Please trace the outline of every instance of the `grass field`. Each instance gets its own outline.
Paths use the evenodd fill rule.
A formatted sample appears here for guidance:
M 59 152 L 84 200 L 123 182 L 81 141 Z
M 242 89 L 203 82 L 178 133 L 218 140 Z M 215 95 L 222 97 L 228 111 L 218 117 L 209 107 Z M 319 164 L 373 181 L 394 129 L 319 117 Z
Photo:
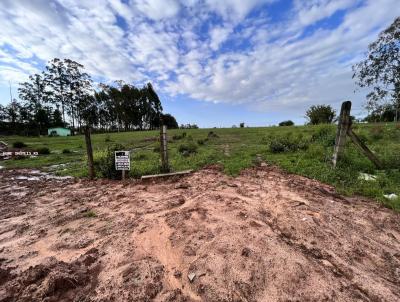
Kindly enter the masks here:
M 198 169 L 206 165 L 215 163 L 222 164 L 227 174 L 236 175 L 243 169 L 256 164 L 259 159 L 278 165 L 286 171 L 310 177 L 335 186 L 339 192 L 348 195 L 357 194 L 373 198 L 396 210 L 400 210 L 400 200 L 388 200 L 382 195 L 393 193 L 400 195 L 400 124 L 388 123 L 390 124 L 357 124 L 352 127 L 360 137 L 383 162 L 385 166 L 385 170 L 376 170 L 371 162 L 360 153 L 355 145 L 348 141 L 344 156 L 337 169 L 333 170 L 330 164 L 333 148 L 336 125 L 284 127 L 207 129 L 168 130 L 170 163 L 172 170 Z M 59 174 L 83 177 L 87 175 L 84 136 L 62 137 L 22 137 L 12 136 L 0 138 L 11 145 L 17 141 L 22 141 L 31 149 L 46 147 L 52 152 L 48 155 L 41 155 L 36 158 L 31 158 L 2 161 L 0 165 L 9 168 L 30 168 L 53 169 Z M 92 135 L 95 161 L 97 164 L 100 158 L 105 156 L 106 149 L 116 144 L 122 144 L 126 150 L 131 150 L 131 166 L 130 177 L 159 173 L 158 131 L 142 131 Z M 367 181 L 358 178 L 360 172 L 376 175 L 376 181 Z M 62 153 L 67 148 L 71 153 Z

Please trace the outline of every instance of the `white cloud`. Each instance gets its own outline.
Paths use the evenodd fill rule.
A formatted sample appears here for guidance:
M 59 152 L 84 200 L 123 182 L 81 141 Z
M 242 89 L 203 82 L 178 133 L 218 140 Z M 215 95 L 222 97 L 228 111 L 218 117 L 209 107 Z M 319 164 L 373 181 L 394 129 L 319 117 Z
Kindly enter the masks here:
M 171 96 L 180 94 L 204 101 L 243 104 L 255 110 L 298 110 L 316 103 L 338 103 L 344 99 L 353 98 L 360 104 L 363 95 L 353 95 L 354 85 L 351 76 L 351 64 L 358 60 L 370 42 L 376 39 L 378 32 L 390 24 L 400 12 L 397 0 L 366 1 L 330 0 L 295 1 L 295 5 L 279 21 L 271 22 L 267 4 L 273 0 L 225 1 L 198 0 L 184 1 L 139 0 L 129 2 L 118 0 L 98 0 L 94 6 L 92 0 L 20 1 L 3 0 L 0 5 L 0 81 L 11 80 L 15 82 L 23 80 L 31 73 L 39 71 L 38 61 L 42 64 L 55 57 L 67 57 L 80 61 L 95 78 L 107 81 L 121 79 L 138 83 L 151 80 L 160 91 Z M 306 27 L 334 14 L 339 10 L 346 10 L 343 22 L 337 28 L 329 29 L 317 28 L 303 37 Z M 256 19 L 247 16 L 255 9 L 262 10 Z
M 220 46 L 228 37 L 232 30 L 231 28 L 224 27 L 220 26 L 222 27 L 215 27 L 211 29 L 210 34 L 210 40 L 211 38 L 210 45 L 211 49 L 215 51 L 216 50 L 220 47 Z
M 210 9 L 216 12 L 222 16 L 227 19 L 242 19 L 252 10 L 258 6 L 266 3 L 270 3 L 274 1 L 274 0 L 227 0 L 222 1 L 218 0 L 205 0 Z
M 295 2 L 295 6 L 298 11 L 298 18 L 300 22 L 303 26 L 309 25 L 320 20 L 333 15 L 336 11 L 346 9 L 355 5 L 361 1 L 355 0 L 311 0 L 307 1 L 297 0 Z
M 180 2 L 173 0 L 136 0 L 136 6 L 140 12 L 144 14 L 148 17 L 155 20 L 159 20 L 173 17 L 177 15 L 180 9 Z

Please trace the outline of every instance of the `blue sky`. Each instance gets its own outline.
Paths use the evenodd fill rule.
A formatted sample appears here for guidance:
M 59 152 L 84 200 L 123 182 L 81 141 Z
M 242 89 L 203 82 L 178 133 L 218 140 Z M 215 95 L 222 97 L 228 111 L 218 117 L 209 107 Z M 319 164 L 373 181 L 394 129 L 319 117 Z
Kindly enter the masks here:
M 250 126 L 272 125 L 290 118 L 298 124 L 304 124 L 304 113 L 309 106 L 315 104 L 330 104 L 337 110 L 343 100 L 353 100 L 354 114 L 361 116 L 365 113 L 362 109 L 366 91 L 356 91 L 350 66 L 362 58 L 368 46 L 400 13 L 399 0 L 219 0 L 97 0 L 1 0 L 0 5 L 0 104 L 9 102 L 9 82 L 16 97 L 18 83 L 26 80 L 29 74 L 40 72 L 48 61 L 55 57 L 73 59 L 83 64 L 96 82 L 110 82 L 121 79 L 139 86 L 148 81 L 152 82 L 161 98 L 165 111 L 175 115 L 179 123 L 196 123 L 202 127 L 227 127 L 244 122 Z

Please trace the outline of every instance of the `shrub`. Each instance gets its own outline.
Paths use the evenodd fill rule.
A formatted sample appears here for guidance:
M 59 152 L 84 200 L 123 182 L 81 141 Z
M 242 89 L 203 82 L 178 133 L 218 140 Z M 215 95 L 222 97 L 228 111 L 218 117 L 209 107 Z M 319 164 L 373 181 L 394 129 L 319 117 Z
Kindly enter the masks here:
M 205 141 L 204 139 L 201 139 L 197 140 L 198 145 L 204 145 Z
M 334 146 L 335 144 L 336 133 L 334 128 L 329 126 L 321 126 L 313 135 L 312 133 L 311 141 L 321 143 L 325 146 Z
M 83 213 L 84 217 L 91 218 L 97 217 L 97 215 L 93 210 L 89 210 Z
M 189 143 L 182 144 L 178 147 L 178 151 L 184 156 L 188 156 L 197 152 L 197 148 L 198 148 L 196 144 L 192 142 L 187 142 Z
M 245 124 L 243 121 L 242 124 L 241 122 L 239 126 L 241 127 L 239 128 L 244 128 Z
M 68 154 L 72 152 L 68 149 L 63 149 L 62 152 L 64 154 Z
M 186 137 L 186 132 L 184 132 L 180 134 L 176 134 L 172 136 L 173 140 L 178 140 L 182 139 Z
M 49 148 L 45 147 L 43 147 L 38 149 L 37 150 L 38 154 L 45 155 L 46 155 L 50 154 L 50 152 Z
M 111 142 L 112 141 L 109 135 L 108 134 L 105 138 L 105 142 Z
M 286 120 L 288 121 L 283 121 L 279 123 L 279 126 L 293 126 L 294 124 L 294 122 L 290 120 Z
M 121 179 L 122 175 L 122 171 L 116 171 L 115 168 L 115 151 L 123 150 L 126 148 L 120 144 L 116 144 L 107 148 L 108 149 L 104 152 L 99 153 L 95 161 L 96 168 L 99 172 L 102 177 L 112 179 Z M 127 174 L 129 174 L 129 171 L 126 171 Z
M 13 143 L 13 147 L 16 148 L 23 148 L 28 146 L 24 143 L 20 141 L 17 141 Z
M 218 138 L 219 136 L 217 134 L 212 131 L 211 130 L 208 134 L 208 138 Z
M 272 153 L 293 152 L 300 150 L 304 150 L 308 149 L 309 145 L 308 141 L 297 138 L 287 137 L 275 137 L 270 141 L 269 145 L 269 149 Z

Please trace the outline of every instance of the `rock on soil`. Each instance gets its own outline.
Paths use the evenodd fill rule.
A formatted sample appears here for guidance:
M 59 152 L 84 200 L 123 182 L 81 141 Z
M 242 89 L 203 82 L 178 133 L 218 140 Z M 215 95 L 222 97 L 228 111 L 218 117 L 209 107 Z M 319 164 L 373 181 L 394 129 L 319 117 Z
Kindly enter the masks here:
M 359 198 L 348 198 L 335 193 L 332 187 L 303 177 L 286 174 L 274 167 L 264 166 L 243 171 L 240 176 L 233 178 L 223 175 L 218 167 L 211 167 L 181 178 L 141 183 L 100 180 L 96 181 L 50 178 L 31 170 L 0 170 L 0 301 L 255 301 L 400 301 L 400 215 L 370 200 Z

